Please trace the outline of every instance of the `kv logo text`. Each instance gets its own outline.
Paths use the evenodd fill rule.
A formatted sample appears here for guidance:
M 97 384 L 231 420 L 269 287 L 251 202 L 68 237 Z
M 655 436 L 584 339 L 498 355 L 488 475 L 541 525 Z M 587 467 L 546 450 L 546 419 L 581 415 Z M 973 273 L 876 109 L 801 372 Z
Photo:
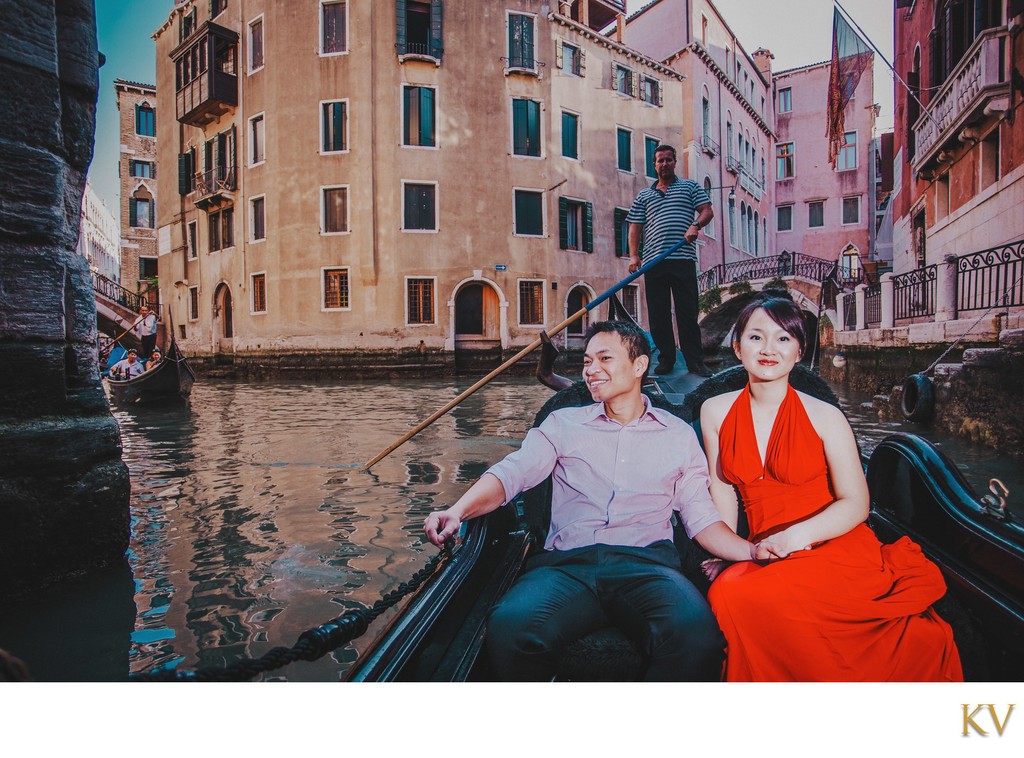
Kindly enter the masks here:
M 994 704 L 962 704 L 963 726 L 962 736 L 969 736 L 971 730 L 980 735 L 987 736 L 989 732 L 982 725 L 995 730 L 998 736 L 1002 737 L 1015 704 L 1008 705 L 1004 716 L 1000 717 Z

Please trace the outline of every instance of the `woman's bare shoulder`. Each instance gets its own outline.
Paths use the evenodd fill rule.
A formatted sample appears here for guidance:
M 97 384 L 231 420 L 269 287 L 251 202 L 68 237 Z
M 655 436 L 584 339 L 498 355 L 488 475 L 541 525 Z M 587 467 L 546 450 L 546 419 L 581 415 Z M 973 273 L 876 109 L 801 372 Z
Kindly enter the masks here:
M 706 421 L 709 420 L 720 422 L 727 414 L 729 410 L 743 390 L 737 390 L 720 394 L 707 399 L 701 406 L 701 418 Z
M 840 408 L 803 392 L 796 391 L 811 422 L 820 436 L 824 436 L 823 432 L 839 424 L 839 428 L 849 427 L 848 419 Z

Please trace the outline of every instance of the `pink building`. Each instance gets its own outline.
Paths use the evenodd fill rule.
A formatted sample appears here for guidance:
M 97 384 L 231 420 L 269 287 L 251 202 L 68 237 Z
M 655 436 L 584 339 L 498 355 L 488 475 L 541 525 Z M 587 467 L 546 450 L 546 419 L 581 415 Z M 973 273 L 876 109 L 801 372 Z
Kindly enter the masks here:
M 776 243 L 778 252 L 789 251 L 840 261 L 843 274 L 847 279 L 857 279 L 869 256 L 871 228 L 875 218 L 873 183 L 874 150 L 872 143 L 876 109 L 870 68 L 861 78 L 845 112 L 845 141 L 834 169 L 829 165 L 825 123 L 830 61 L 775 73 L 773 80 L 777 141 L 774 147 L 774 187 Z

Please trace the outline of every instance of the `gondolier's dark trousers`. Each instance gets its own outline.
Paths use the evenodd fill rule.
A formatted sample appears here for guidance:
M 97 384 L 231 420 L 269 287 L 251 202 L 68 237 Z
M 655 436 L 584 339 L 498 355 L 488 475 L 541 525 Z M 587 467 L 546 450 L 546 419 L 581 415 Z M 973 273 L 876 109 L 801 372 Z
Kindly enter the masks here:
M 155 333 L 150 335 L 143 335 L 140 337 L 141 343 L 141 358 L 146 361 L 151 355 L 156 343 L 157 336 Z
M 725 640 L 703 595 L 680 573 L 680 560 L 673 542 L 664 540 L 645 547 L 591 546 L 565 551 L 549 551 L 529 559 L 526 570 L 496 606 L 488 622 L 486 644 L 489 661 L 498 678 L 505 681 L 549 681 L 555 676 L 561 651 L 566 645 L 598 629 L 615 625 L 633 640 L 647 659 L 646 681 L 719 681 L 722 670 Z
M 695 262 L 691 260 L 680 260 L 666 259 L 644 274 L 645 289 L 649 323 L 651 335 L 657 349 L 659 362 L 673 366 L 676 356 L 676 343 L 672 320 L 672 309 L 674 303 L 675 323 L 679 337 L 679 345 L 688 368 L 692 369 L 702 365 L 704 361 L 700 328 L 698 324 L 698 288 Z

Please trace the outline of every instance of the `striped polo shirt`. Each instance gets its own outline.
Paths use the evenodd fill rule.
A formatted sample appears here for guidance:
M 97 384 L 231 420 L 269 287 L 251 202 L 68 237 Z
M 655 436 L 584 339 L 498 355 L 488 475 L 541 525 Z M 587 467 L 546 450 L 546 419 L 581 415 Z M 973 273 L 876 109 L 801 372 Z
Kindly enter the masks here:
M 688 228 L 694 223 L 697 208 L 711 203 L 709 196 L 699 184 L 693 180 L 676 177 L 664 194 L 655 188 L 657 182 L 639 193 L 626 218 L 627 223 L 643 224 L 641 256 L 645 263 L 665 250 L 682 241 Z M 672 260 L 698 260 L 696 243 L 686 243 L 675 253 L 668 257 Z

